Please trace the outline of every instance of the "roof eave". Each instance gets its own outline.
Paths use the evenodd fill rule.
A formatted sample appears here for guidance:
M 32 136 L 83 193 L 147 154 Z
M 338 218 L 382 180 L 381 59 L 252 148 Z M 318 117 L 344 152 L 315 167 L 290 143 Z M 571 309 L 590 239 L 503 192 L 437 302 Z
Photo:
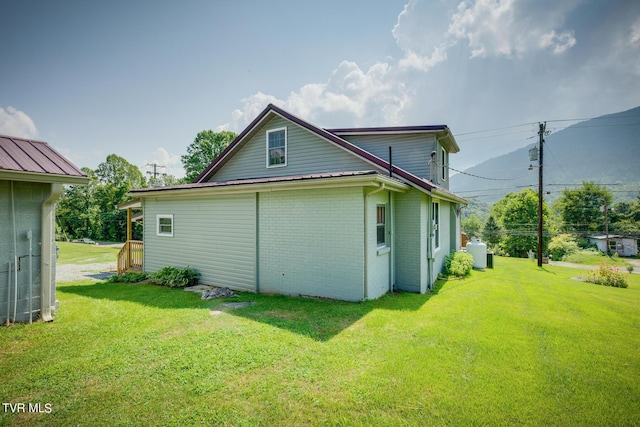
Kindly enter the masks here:
M 85 176 L 76 176 L 60 174 L 53 174 L 10 170 L 4 169 L 0 171 L 0 179 L 14 181 L 38 182 L 45 183 L 56 183 L 72 185 L 87 185 L 89 182 L 89 178 Z
M 304 190 L 324 188 L 356 187 L 374 187 L 383 184 L 387 190 L 398 192 L 405 192 L 409 190 L 410 186 L 396 179 L 375 173 L 371 174 L 352 176 L 317 178 L 306 178 L 284 181 L 268 181 L 257 183 L 235 183 L 231 185 L 207 185 L 203 183 L 195 183 L 187 186 L 151 188 L 131 190 L 127 195 L 138 199 L 149 197 L 185 197 L 198 195 L 218 193 L 235 194 L 292 190 Z

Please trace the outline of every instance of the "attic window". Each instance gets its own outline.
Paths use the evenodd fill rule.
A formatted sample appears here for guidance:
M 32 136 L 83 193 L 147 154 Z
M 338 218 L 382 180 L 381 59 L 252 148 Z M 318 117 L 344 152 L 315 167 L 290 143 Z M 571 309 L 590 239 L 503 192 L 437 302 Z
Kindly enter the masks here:
M 267 146 L 267 167 L 279 167 L 287 165 L 287 128 L 280 128 L 278 129 L 270 130 L 266 132 Z

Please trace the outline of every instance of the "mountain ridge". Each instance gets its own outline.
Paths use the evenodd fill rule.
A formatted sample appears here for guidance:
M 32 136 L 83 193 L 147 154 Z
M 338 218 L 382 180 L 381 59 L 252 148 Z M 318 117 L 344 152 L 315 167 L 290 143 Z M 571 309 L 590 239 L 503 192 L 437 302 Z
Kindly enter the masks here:
M 556 198 L 565 186 L 581 185 L 585 181 L 593 181 L 610 189 L 615 188 L 613 197 L 617 200 L 634 199 L 640 190 L 640 106 L 621 112 L 609 114 L 580 122 L 544 137 L 544 152 L 543 175 L 545 191 L 550 199 Z M 466 198 L 475 198 L 491 203 L 503 198 L 507 193 L 529 187 L 538 188 L 537 161 L 529 162 L 529 149 L 539 146 L 536 142 L 502 155 L 496 156 L 450 177 L 450 190 Z M 531 163 L 533 168 L 528 170 Z

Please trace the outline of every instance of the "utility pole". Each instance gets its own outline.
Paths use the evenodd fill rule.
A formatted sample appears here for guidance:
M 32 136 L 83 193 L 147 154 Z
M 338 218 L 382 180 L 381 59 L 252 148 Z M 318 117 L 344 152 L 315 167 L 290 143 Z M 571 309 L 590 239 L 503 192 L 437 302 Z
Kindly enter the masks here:
M 604 204 L 605 225 L 605 229 L 606 249 L 606 254 L 610 256 L 609 238 L 609 234 L 608 213 L 608 207 L 606 198 L 605 197 Z
M 151 164 L 146 164 L 146 166 L 150 166 L 153 167 L 153 171 L 149 171 L 145 172 L 149 175 L 152 175 L 152 186 L 155 186 L 157 177 L 159 175 L 165 176 L 167 174 L 165 173 L 160 173 L 159 174 L 158 169 L 162 169 L 166 167 L 155 163 Z
M 538 267 L 542 267 L 543 229 L 543 150 L 544 136 L 546 129 L 546 123 L 539 123 L 539 163 L 538 170 L 539 168 L 539 180 L 538 203 L 538 242 L 537 253 Z

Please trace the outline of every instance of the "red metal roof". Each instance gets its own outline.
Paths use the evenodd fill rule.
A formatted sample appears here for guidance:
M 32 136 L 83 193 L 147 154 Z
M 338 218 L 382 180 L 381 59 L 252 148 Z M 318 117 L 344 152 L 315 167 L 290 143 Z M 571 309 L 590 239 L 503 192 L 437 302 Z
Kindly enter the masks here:
M 15 137 L 0 135 L 0 170 L 5 170 L 50 175 L 58 175 L 74 177 L 86 177 L 85 173 L 52 148 L 45 142 Z

